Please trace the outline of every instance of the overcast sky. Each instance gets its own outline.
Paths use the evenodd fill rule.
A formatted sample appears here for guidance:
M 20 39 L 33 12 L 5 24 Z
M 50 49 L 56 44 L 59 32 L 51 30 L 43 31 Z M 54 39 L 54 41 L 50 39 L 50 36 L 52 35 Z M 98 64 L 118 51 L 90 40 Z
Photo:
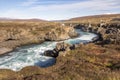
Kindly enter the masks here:
M 107 14 L 120 13 L 120 0 L 0 0 L 0 17 L 15 18 L 26 19 L 33 18 L 37 18 L 49 20 L 56 20 L 67 19 L 80 16 L 94 15 L 101 14 Z

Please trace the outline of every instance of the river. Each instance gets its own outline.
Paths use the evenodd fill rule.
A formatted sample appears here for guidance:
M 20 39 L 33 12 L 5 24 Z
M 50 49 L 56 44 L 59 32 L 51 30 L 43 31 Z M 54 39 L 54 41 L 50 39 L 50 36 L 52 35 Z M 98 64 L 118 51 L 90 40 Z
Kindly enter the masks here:
M 48 57 L 43 55 L 44 51 L 49 50 L 51 50 L 55 48 L 57 42 L 45 42 L 41 44 L 40 44 L 25 46 L 20 47 L 18 48 L 14 51 L 7 54 L 3 56 L 0 56 L 0 69 L 10 69 L 15 71 L 19 71 L 20 70 L 24 67 L 29 66 L 34 66 L 47 67 L 52 65 L 55 64 L 56 60 L 56 59 L 52 57 Z M 97 37 L 97 35 L 92 33 L 86 32 L 81 31 L 80 29 L 76 29 L 77 33 L 78 33 L 81 35 L 76 38 L 65 40 L 64 41 L 64 42 L 72 44 L 86 43 L 92 41 L 93 38 L 96 37 Z

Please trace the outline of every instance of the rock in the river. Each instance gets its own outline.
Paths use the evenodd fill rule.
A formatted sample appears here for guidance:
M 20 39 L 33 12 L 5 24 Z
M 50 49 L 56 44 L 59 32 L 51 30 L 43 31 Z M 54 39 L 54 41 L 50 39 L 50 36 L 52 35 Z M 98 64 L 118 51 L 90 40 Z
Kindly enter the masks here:
M 56 58 L 58 56 L 59 52 L 54 49 L 55 50 L 48 50 L 44 52 L 44 56 L 55 57 Z

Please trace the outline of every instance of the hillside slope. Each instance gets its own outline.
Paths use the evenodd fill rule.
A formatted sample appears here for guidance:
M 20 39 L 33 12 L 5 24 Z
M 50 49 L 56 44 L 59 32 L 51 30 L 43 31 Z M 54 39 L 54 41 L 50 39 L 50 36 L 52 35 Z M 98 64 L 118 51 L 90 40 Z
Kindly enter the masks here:
M 103 20 L 104 21 L 109 22 L 115 20 L 119 20 L 120 18 L 120 14 L 108 14 L 110 15 L 106 14 L 107 15 L 103 14 L 105 15 L 98 15 L 88 16 L 80 17 L 72 18 L 66 21 L 75 21 L 84 22 L 82 23 L 87 22 L 99 22 Z

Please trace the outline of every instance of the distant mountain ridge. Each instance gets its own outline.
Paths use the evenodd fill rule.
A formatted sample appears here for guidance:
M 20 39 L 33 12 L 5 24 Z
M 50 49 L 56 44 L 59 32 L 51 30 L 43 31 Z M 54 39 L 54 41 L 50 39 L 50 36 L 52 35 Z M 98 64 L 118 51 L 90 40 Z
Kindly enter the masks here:
M 54 22 L 58 22 L 71 21 L 92 21 L 96 20 L 96 23 L 99 19 L 99 21 L 102 20 L 110 20 L 108 21 L 112 20 L 116 20 L 120 21 L 120 14 L 102 14 L 100 15 L 93 15 L 87 16 L 77 17 L 71 18 L 67 20 L 50 20 L 50 21 Z M 49 20 L 38 19 L 39 18 L 25 19 L 16 19 L 8 18 L 0 17 L 0 21 L 34 21 L 32 22 L 36 21 L 35 22 L 39 21 L 44 22 Z
M 0 17 L 0 21 L 4 20 L 8 21 L 6 20 L 11 20 L 11 18 L 8 18 Z
M 18 19 L 6 18 L 1 17 L 0 20 L 1 21 L 36 21 L 34 22 L 38 21 L 42 21 L 43 22 L 48 20 L 39 19 L 35 18 L 29 19 Z

